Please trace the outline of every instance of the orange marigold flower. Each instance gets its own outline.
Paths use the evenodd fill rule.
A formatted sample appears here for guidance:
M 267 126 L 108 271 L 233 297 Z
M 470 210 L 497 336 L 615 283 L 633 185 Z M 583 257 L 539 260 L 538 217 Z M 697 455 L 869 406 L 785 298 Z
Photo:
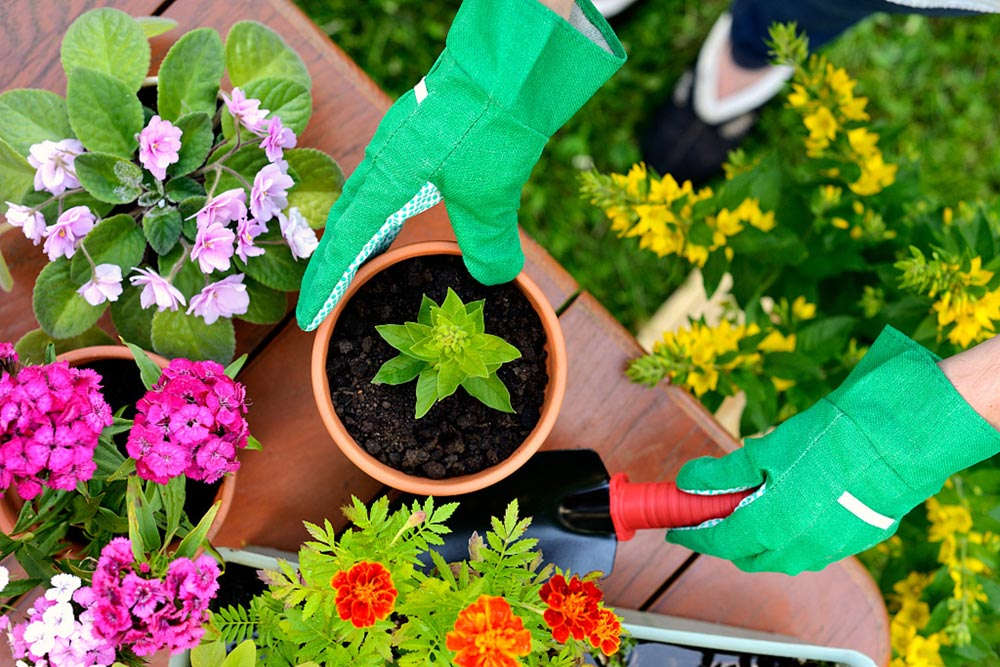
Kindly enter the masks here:
M 604 655 L 609 656 L 617 652 L 620 646 L 621 638 L 621 623 L 611 610 L 601 607 L 599 620 L 595 629 L 589 634 L 588 638 L 592 646 L 601 650 Z
M 460 612 L 453 630 L 446 635 L 446 649 L 457 652 L 454 663 L 460 667 L 517 667 L 521 664 L 517 657 L 528 655 L 531 651 L 531 635 L 529 630 L 523 628 L 523 620 L 514 614 L 508 602 L 502 597 L 481 595 L 478 600 Z
M 561 643 L 565 643 L 571 634 L 575 639 L 581 640 L 595 629 L 600 617 L 598 605 L 602 598 L 602 592 L 590 581 L 585 582 L 575 575 L 567 582 L 562 575 L 555 575 L 541 587 L 539 595 L 548 606 L 543 615 L 545 622 L 550 626 L 554 638 Z
M 341 620 L 349 620 L 356 628 L 371 627 L 378 620 L 384 619 L 392 612 L 398 592 L 394 586 L 389 572 L 382 564 L 362 561 L 356 564 L 346 571 L 339 571 L 331 578 L 331 586 L 337 590 L 336 605 Z

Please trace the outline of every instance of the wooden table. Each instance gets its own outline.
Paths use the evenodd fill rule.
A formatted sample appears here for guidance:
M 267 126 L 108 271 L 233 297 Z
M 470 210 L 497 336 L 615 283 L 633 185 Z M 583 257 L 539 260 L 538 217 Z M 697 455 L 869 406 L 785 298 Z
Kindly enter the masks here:
M 649 389 L 628 382 L 623 373 L 626 362 L 641 352 L 634 339 L 539 246 L 522 234 L 527 260 L 526 271 L 541 287 L 561 317 L 570 360 L 568 389 L 562 412 L 545 448 L 591 448 L 599 451 L 610 470 L 627 472 L 635 482 L 670 479 L 685 461 L 696 456 L 723 454 L 739 446 L 690 395 L 672 385 Z M 619 546 L 613 573 L 602 583 L 609 601 L 618 606 L 791 635 L 810 642 L 854 648 L 887 665 L 890 653 L 887 614 L 879 591 L 860 563 L 851 557 L 821 571 L 795 576 L 743 573 L 729 563 L 664 543 L 662 534 L 653 530 Z M 239 347 L 253 355 L 242 377 L 253 400 L 251 427 L 266 449 L 245 454 L 234 505 L 219 539 L 234 547 L 248 543 L 294 550 L 306 536 L 301 520 L 339 519 L 339 509 L 352 494 L 369 500 L 385 489 L 352 466 L 332 444 L 313 405 L 309 376 L 312 335 L 300 331 L 290 317 L 276 327 L 245 327 L 238 330 Z M 178 20 L 180 28 L 153 40 L 154 69 L 173 40 L 188 29 L 210 25 L 224 34 L 235 20 L 256 19 L 276 30 L 302 55 L 313 77 L 314 115 L 299 144 L 324 149 L 350 174 L 391 100 L 291 3 L 284 0 L 132 0 L 124 1 L 71 0 L 54 12 L 50 3 L 10 0 L 0 3 L 0 88 L 37 87 L 65 93 L 65 79 L 58 60 L 58 43 L 66 27 L 80 13 L 94 6 L 115 5 L 135 15 L 158 14 Z M 36 326 L 30 306 L 30 287 L 45 258 L 20 235 L 11 233 L 0 241 L 17 283 L 13 293 L 0 295 L 0 340 L 13 340 Z M 454 238 L 442 205 L 409 222 L 396 244 L 431 238 Z

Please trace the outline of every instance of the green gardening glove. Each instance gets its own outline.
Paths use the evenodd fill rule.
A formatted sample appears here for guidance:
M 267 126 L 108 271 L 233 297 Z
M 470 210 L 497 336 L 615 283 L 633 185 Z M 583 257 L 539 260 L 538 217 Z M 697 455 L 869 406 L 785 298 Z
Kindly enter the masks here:
M 899 520 L 920 502 L 937 492 L 951 474 L 1000 452 L 1000 434 L 965 401 L 937 366 L 938 357 L 888 326 L 839 389 L 763 437 L 748 440 L 744 447 L 718 459 L 700 458 L 685 464 L 677 478 L 678 487 L 688 492 L 706 494 L 760 487 L 727 518 L 667 532 L 667 541 L 730 560 L 746 571 L 776 571 L 794 574 L 804 570 L 816 570 L 888 538 L 897 530 Z
M 388 246 L 406 219 L 437 203 L 443 197 L 469 272 L 482 283 L 495 284 L 512 280 L 524 266 L 516 220 L 521 190 L 549 137 L 623 64 L 626 54 L 610 27 L 588 0 L 579 0 L 568 22 L 536 0 L 465 0 L 456 16 L 443 51 L 429 73 L 388 110 L 366 151 L 364 160 L 352 174 L 328 216 L 326 231 L 304 275 L 296 313 L 301 328 L 314 330 L 339 301 L 358 268 L 368 257 Z

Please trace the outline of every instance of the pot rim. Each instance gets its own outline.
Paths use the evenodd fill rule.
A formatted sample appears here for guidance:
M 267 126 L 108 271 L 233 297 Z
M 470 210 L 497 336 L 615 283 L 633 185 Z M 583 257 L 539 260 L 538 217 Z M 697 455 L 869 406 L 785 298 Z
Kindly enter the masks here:
M 556 421 L 565 394 L 567 373 L 565 342 L 557 316 L 541 289 L 522 271 L 513 281 L 532 305 L 541 322 L 546 335 L 547 369 L 549 379 L 539 420 L 527 437 L 507 458 L 478 472 L 444 479 L 436 479 L 408 474 L 381 462 L 362 448 L 347 431 L 333 407 L 326 365 L 329 342 L 337 319 L 352 296 L 374 276 L 390 266 L 411 258 L 439 254 L 462 255 L 458 244 L 450 241 L 425 241 L 394 248 L 375 258 L 362 267 L 336 307 L 319 327 L 313 342 L 311 375 L 314 398 L 327 431 L 346 457 L 365 473 L 391 487 L 414 494 L 445 496 L 469 493 L 499 482 L 519 468 L 541 447 Z

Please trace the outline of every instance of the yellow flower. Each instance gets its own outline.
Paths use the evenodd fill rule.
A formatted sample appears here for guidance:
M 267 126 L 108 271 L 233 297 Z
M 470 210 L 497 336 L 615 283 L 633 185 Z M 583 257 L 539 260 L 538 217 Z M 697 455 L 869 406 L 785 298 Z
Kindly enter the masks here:
M 623 233 L 631 226 L 632 222 L 627 210 L 619 207 L 612 206 L 605 209 L 605 214 L 612 223 L 612 230 Z
M 689 243 L 685 246 L 684 253 L 685 258 L 692 263 L 700 267 L 705 265 L 709 254 L 709 250 L 707 247 L 691 243 Z
M 772 377 L 772 382 L 775 387 L 776 391 L 780 392 L 785 391 L 794 386 L 797 383 L 793 380 L 776 377 Z
M 758 343 L 758 350 L 765 352 L 774 352 L 783 351 L 787 352 L 794 351 L 796 342 L 796 338 L 795 334 L 790 334 L 785 336 L 777 330 L 773 330 Z
M 842 194 L 842 188 L 837 186 L 828 184 L 820 187 L 820 192 L 822 200 L 826 203 L 831 204 L 835 204 L 839 202 Z
M 830 89 L 837 95 L 841 97 L 846 97 L 853 96 L 853 89 L 857 82 L 851 79 L 844 68 L 835 68 L 832 63 L 827 63 L 826 68 L 826 82 Z
M 906 660 L 909 665 L 925 665 L 928 667 L 943 667 L 943 662 L 940 656 L 939 651 L 941 643 L 939 634 L 935 633 L 928 637 L 917 635 L 913 637 L 908 646 L 905 655 Z
M 879 138 L 878 134 L 871 132 L 863 127 L 847 131 L 848 142 L 854 152 L 864 158 L 872 156 L 878 152 L 877 143 Z
M 624 178 L 615 173 L 616 180 L 620 179 L 619 184 L 624 185 L 626 193 L 631 196 L 637 198 L 641 197 L 641 185 L 646 184 L 647 172 L 646 167 L 644 163 L 638 163 L 633 165 L 628 173 Z
M 831 141 L 836 137 L 836 133 L 839 126 L 837 120 L 827 107 L 818 107 L 815 112 L 806 116 L 803 120 L 804 124 L 810 130 L 810 139 Z
M 649 184 L 649 199 L 654 202 L 666 203 L 670 203 L 686 195 L 690 196 L 693 192 L 691 181 L 684 181 L 683 186 L 679 186 L 673 176 L 669 174 L 665 174 L 659 181 L 652 179 Z
M 893 183 L 898 169 L 898 165 L 885 163 L 880 152 L 866 156 L 864 162 L 860 163 L 861 174 L 857 181 L 849 185 L 850 189 L 857 194 L 864 196 L 875 194 Z
M 868 97 L 850 97 L 852 98 L 840 100 L 840 112 L 846 120 L 861 121 L 868 121 L 870 117 L 865 110 L 868 101 Z
M 916 635 L 916 630 L 913 626 L 894 620 L 890 624 L 891 644 L 894 651 L 899 654 L 905 655 L 911 643 Z
M 809 102 L 810 98 L 809 94 L 805 87 L 797 83 L 793 83 L 792 87 L 793 91 L 787 97 L 789 104 L 794 108 L 806 106 Z
M 949 225 L 952 224 L 954 215 L 953 211 L 951 207 L 945 207 L 942 213 L 942 218 L 945 225 Z
M 708 391 L 713 390 L 717 387 L 718 377 L 718 372 L 714 369 L 707 369 L 703 371 L 693 371 L 688 374 L 686 384 L 699 397 Z
M 919 598 L 925 588 L 930 582 L 932 576 L 917 572 L 911 572 L 906 578 L 897 582 L 893 586 L 893 591 L 903 598 L 910 598 L 915 599 Z
M 911 598 L 904 598 L 902 604 L 901 610 L 894 615 L 894 620 L 911 626 L 919 630 L 925 626 L 929 619 L 929 608 L 928 604 Z
M 814 318 L 816 314 L 816 304 L 810 303 L 806 301 L 805 297 L 800 295 L 793 300 L 791 307 L 793 315 L 800 320 L 806 320 Z
M 957 533 L 967 533 L 972 527 L 972 519 L 968 509 L 961 505 L 943 505 L 934 496 L 926 500 L 927 516 L 931 524 L 928 534 L 929 541 L 942 541 L 946 535 Z

